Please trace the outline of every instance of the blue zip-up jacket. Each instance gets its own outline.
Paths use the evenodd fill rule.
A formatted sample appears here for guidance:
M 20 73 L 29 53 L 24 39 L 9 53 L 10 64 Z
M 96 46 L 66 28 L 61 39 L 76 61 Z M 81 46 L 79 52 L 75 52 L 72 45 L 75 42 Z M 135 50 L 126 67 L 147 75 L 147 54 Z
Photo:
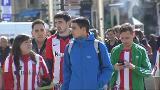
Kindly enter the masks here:
M 113 69 L 110 60 L 107 48 L 106 47 L 103 43 L 100 42 L 99 44 L 99 48 L 101 53 L 102 65 L 103 66 L 100 70 L 99 65 L 98 54 L 97 54 L 95 49 L 94 46 L 94 38 L 93 34 L 91 34 L 87 37 L 89 38 L 83 39 L 85 38 L 74 39 L 74 42 L 70 52 L 69 54 L 68 49 L 69 45 L 67 45 L 65 50 L 64 57 L 63 75 L 64 81 L 62 86 L 62 90 L 97 90 L 101 88 L 106 84 L 108 83 L 111 78 L 111 76 Z

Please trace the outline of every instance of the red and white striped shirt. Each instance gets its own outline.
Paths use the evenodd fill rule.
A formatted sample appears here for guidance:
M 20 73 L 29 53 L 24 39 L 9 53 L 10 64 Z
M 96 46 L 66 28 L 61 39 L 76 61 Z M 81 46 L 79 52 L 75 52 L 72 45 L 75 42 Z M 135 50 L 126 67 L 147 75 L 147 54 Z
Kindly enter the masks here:
M 132 88 L 132 70 L 128 68 L 124 68 L 124 69 L 119 71 L 118 74 L 118 81 L 117 79 L 116 83 L 118 86 L 117 90 L 131 90 Z M 126 60 L 126 61 L 131 63 L 132 62 L 131 59 L 132 55 L 131 57 L 131 50 L 123 50 L 120 54 L 120 60 Z
M 155 65 L 152 71 L 152 75 L 155 76 L 160 76 L 160 47 L 159 50 L 157 50 L 156 60 Z
M 4 74 L 5 86 L 5 90 L 34 90 L 38 89 L 38 87 L 41 81 L 41 78 L 47 78 L 49 77 L 49 73 L 46 65 L 43 59 L 40 55 L 36 54 L 35 56 L 36 62 L 32 60 L 31 59 L 29 55 L 25 55 L 19 60 L 20 64 L 20 69 L 18 73 L 17 72 L 13 58 L 13 56 L 9 55 L 6 60 L 4 66 Z
M 46 60 L 53 60 L 53 66 L 52 70 L 53 76 L 53 80 L 54 84 L 60 83 L 61 85 L 63 81 L 62 71 L 63 67 L 62 68 L 63 64 L 63 60 L 64 52 L 66 46 L 69 42 L 72 37 L 70 34 L 69 36 L 64 38 L 65 37 L 60 37 L 60 36 L 56 34 L 57 35 L 53 35 L 48 38 L 46 45 Z

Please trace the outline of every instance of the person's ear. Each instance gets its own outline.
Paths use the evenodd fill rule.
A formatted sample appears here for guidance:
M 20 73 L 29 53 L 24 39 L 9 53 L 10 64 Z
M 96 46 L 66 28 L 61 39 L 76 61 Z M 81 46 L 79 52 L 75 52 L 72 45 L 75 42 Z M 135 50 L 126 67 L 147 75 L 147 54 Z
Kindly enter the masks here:
M 33 30 L 31 32 L 32 37 L 34 37 Z
M 67 21 L 68 28 L 69 27 L 71 27 L 71 20 Z
M 86 32 L 87 32 L 86 28 L 85 27 L 81 27 L 82 30 Z

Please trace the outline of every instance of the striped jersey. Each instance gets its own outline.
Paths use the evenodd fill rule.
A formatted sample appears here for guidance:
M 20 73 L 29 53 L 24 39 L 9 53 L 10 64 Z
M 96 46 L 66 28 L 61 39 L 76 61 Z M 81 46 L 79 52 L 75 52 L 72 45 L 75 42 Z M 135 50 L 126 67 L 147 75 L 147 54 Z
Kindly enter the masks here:
M 19 61 L 20 63 L 20 68 L 19 72 L 17 72 L 13 58 L 13 56 L 9 55 L 6 60 L 4 66 L 4 74 L 5 86 L 5 90 L 34 90 L 38 89 L 38 88 L 41 83 L 41 79 L 43 78 L 47 78 L 49 77 L 49 73 L 46 65 L 43 59 L 40 55 L 36 54 L 35 56 L 36 62 L 32 60 L 31 59 L 29 55 L 25 55 L 21 57 Z
M 159 78 L 160 74 L 160 47 L 158 51 L 157 49 L 156 62 L 155 60 L 155 65 L 152 71 L 152 75 L 154 76 L 158 76 Z
M 52 71 L 53 77 L 53 81 L 56 85 L 58 83 L 62 84 L 63 80 L 63 75 L 62 77 L 63 73 L 62 75 L 63 70 L 62 72 L 63 66 L 62 68 L 64 57 L 63 59 L 64 55 L 64 51 L 67 44 L 68 44 L 72 37 L 72 35 L 70 35 L 66 37 L 62 37 L 57 34 L 50 36 L 47 41 L 46 46 L 46 60 L 53 60 L 53 67 L 51 73 Z
M 128 68 L 125 68 L 121 70 L 118 72 L 118 78 L 116 82 L 117 86 L 118 86 L 117 89 L 118 90 L 132 90 L 132 70 Z M 132 62 L 131 59 L 131 50 L 123 50 L 120 54 L 120 60 L 122 61 L 126 60 L 126 61 L 131 63 Z

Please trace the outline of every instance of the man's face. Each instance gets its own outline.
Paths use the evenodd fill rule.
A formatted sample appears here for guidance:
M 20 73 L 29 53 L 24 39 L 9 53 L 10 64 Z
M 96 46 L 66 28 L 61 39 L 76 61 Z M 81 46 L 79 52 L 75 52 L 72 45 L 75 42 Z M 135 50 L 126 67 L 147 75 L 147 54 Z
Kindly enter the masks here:
M 42 40 L 43 42 L 46 37 L 46 33 L 45 26 L 42 24 L 35 24 L 32 30 L 32 35 L 36 40 L 41 42 Z
M 74 38 L 76 38 L 83 37 L 85 32 L 84 32 L 83 28 L 80 28 L 77 23 L 71 23 L 71 26 L 72 30 L 71 31 Z
M 56 27 L 58 32 L 61 33 L 65 32 L 69 27 L 69 22 L 67 22 L 62 18 L 55 18 L 54 23 L 55 23 L 55 27 Z
M 108 39 L 113 40 L 116 36 L 113 31 L 110 31 L 106 34 L 108 35 Z
M 3 38 L 1 38 L 0 43 L 1 43 L 1 47 L 4 48 L 6 48 L 8 45 L 8 40 Z
M 134 36 L 133 33 L 132 33 L 128 31 L 126 32 L 122 32 L 120 35 L 120 39 L 124 46 L 125 47 L 130 47 L 132 44 Z

